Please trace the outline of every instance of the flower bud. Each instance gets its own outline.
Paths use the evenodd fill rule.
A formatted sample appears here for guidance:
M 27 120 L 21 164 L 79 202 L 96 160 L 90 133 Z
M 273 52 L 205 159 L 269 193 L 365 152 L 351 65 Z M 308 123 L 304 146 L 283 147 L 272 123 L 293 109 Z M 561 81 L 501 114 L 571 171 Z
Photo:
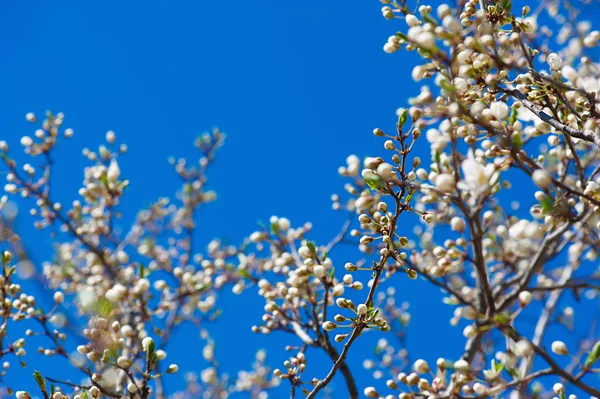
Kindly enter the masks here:
M 565 343 L 561 341 L 553 341 L 551 345 L 551 349 L 554 354 L 561 355 L 568 355 L 569 353 L 568 349 Z

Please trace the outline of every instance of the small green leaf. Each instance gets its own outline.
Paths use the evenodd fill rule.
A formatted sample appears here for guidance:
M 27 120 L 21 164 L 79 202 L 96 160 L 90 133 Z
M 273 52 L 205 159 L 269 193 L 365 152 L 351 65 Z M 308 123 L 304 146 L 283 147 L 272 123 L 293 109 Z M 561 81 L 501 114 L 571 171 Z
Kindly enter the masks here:
M 495 371 L 497 372 L 501 372 L 504 368 L 504 364 L 500 363 L 496 363 L 495 360 L 492 360 L 492 365 Z
M 238 269 L 238 274 L 242 277 L 248 279 L 252 278 L 251 277 L 250 273 L 245 269 Z
M 400 114 L 398 118 L 397 126 L 399 130 L 402 129 L 408 118 L 408 114 L 409 114 L 407 109 L 404 109 Z
M 105 318 L 109 317 L 112 311 L 112 303 L 108 300 L 105 298 L 100 298 L 97 303 L 96 308 L 98 315 Z
M 519 114 L 517 109 L 514 105 L 511 109 L 511 113 L 509 117 L 509 121 L 510 125 L 515 125 L 513 124 L 517 121 L 518 115 Z
M 443 79 L 440 82 L 440 84 L 441 88 L 450 93 L 452 93 L 456 91 L 456 88 L 450 84 L 447 80 Z
M 144 273 L 145 271 L 144 266 L 145 265 L 141 264 L 139 266 L 139 272 L 140 278 L 144 278 Z
M 401 32 L 397 32 L 396 35 L 401 41 L 401 42 L 405 42 L 409 39 L 408 38 L 405 34 Z
M 317 250 L 315 245 L 314 242 L 309 241 L 308 240 L 306 244 L 310 251 L 312 255 L 316 255 L 317 254 Z
M 363 174 L 363 177 L 366 183 L 370 188 L 374 190 L 378 190 L 384 183 L 382 178 L 378 175 L 372 171 L 368 170 L 366 170 L 367 172 Z
M 515 378 L 520 378 L 520 375 L 519 371 L 513 368 L 509 368 L 507 367 L 505 368 L 508 373 Z
M 86 390 L 83 390 L 82 393 L 82 399 L 89 399 L 89 397 Z
M 543 215 L 549 214 L 553 211 L 554 207 L 554 203 L 552 202 L 550 198 L 546 197 L 540 202 L 540 207 Z
M 424 22 L 429 23 L 435 26 L 436 25 L 438 25 L 437 21 L 432 17 L 428 14 L 424 14 L 426 15 L 422 15 L 422 18 Z
M 33 376 L 36 382 L 42 391 L 42 392 L 46 392 L 46 382 L 44 378 L 40 372 L 36 370 L 35 370 L 33 374 Z
M 595 363 L 600 356 L 600 341 L 599 341 L 594 344 L 594 345 L 587 358 L 585 362 L 584 368 L 588 369 L 590 367 Z

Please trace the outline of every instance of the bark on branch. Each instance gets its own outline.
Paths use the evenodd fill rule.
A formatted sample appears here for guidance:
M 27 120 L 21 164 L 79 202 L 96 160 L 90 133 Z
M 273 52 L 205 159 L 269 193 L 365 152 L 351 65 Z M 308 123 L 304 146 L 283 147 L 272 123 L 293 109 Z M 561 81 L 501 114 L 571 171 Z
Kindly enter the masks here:
M 560 122 L 544 112 L 541 107 L 531 102 L 527 97 L 527 96 L 516 89 L 508 89 L 497 86 L 496 89 L 501 92 L 516 98 L 520 103 L 542 120 L 559 131 L 572 137 L 593 143 L 600 147 L 600 130 L 593 131 L 588 129 L 575 129 Z

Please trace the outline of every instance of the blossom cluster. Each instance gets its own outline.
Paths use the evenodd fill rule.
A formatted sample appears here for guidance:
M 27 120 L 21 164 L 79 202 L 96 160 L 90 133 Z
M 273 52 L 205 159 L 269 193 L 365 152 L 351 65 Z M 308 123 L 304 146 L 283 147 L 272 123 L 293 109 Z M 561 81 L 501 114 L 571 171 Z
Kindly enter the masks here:
M 35 133 L 19 140 L 29 161 L 21 165 L 6 141 L 0 141 L 0 153 L 8 171 L 1 207 L 20 196 L 29 207 L 35 226 L 57 237 L 54 257 L 43 264 L 43 283 L 51 290 L 54 307 L 41 310 L 35 297 L 24 293 L 17 279 L 32 276 L 18 236 L 3 218 L 3 229 L 9 231 L 2 254 L 0 333 L 1 381 L 9 381 L 12 359 L 25 357 L 32 339 L 44 355 L 63 358 L 79 373 L 79 380 L 60 381 L 44 370 L 33 374 L 43 398 L 226 398 L 240 391 L 262 399 L 274 388 L 285 386 L 293 397 L 327 395 L 333 378 L 340 378 L 350 398 L 422 398 L 553 397 L 573 399 L 582 394 L 600 397 L 594 378 L 600 356 L 600 342 L 589 317 L 573 322 L 580 305 L 568 300 L 570 294 L 587 301 L 597 299 L 600 212 L 600 66 L 588 54 L 600 45 L 600 34 L 566 2 L 544 0 L 541 7 L 516 9 L 511 0 L 472 0 L 433 7 L 404 0 L 383 0 L 382 17 L 404 29 L 388 38 L 382 49 L 388 54 L 414 50 L 420 57 L 410 76 L 422 87 L 398 113 L 394 129 L 374 128 L 373 135 L 382 142 L 381 153 L 362 158 L 350 154 L 338 171 L 345 182 L 342 192 L 331 195 L 333 210 L 348 215 L 337 236 L 319 244 L 312 239 L 313 223 L 295 225 L 287 217 L 273 216 L 238 245 L 227 245 L 216 238 L 200 251 L 194 238 L 197 210 L 217 197 L 208 187 L 207 172 L 226 136 L 218 130 L 199 136 L 194 143 L 199 152 L 198 160 L 169 160 L 181 185 L 174 198 L 160 198 L 137 214 L 134 224 L 124 232 L 114 227 L 121 220 L 120 205 L 130 183 L 118 160 L 128 149 L 111 130 L 100 147 L 82 151 L 89 163 L 76 199 L 69 205 L 56 202 L 50 185 L 56 145 L 75 134 L 64 126 L 64 115 L 48 113 Z M 210 324 L 220 316 L 219 299 L 225 289 L 237 295 L 258 295 L 263 304 L 262 316 L 246 329 L 256 334 L 287 334 L 290 340 L 284 365 L 268 365 L 265 351 L 258 351 L 252 369 L 231 376 L 220 369 Z M 443 303 L 453 310 L 448 323 L 462 332 L 461 356 L 427 359 L 406 349 L 406 337 L 410 334 L 411 308 L 399 287 L 419 279 L 443 292 Z M 185 370 L 186 388 L 167 393 L 164 376 L 181 372 L 165 351 L 174 331 L 184 323 L 197 327 L 203 346 L 204 370 Z M 356 378 L 359 372 L 347 358 L 357 340 L 375 341 L 374 354 L 362 353 L 361 364 L 373 381 L 367 386 Z M 310 366 L 323 357 L 331 364 L 328 374 L 316 376 Z M 562 340 L 548 340 L 546 332 L 556 326 L 568 332 Z M 19 399 L 37 395 L 9 386 Z M 25 337 L 17 336 L 16 322 L 26 326 Z M 37 117 L 31 112 L 25 120 L 37 125 Z

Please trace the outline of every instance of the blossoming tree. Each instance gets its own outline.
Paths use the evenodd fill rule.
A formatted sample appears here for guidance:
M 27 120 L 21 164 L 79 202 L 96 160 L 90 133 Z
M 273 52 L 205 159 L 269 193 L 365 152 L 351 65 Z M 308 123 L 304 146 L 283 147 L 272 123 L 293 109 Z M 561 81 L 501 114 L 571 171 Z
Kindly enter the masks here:
M 384 52 L 416 51 L 422 62 L 413 69 L 412 78 L 424 84 L 407 109 L 400 109 L 395 131 L 373 130 L 383 142 L 382 153 L 362 159 L 352 154 L 338 172 L 345 178 L 344 193 L 332 197 L 334 209 L 348 214 L 348 221 L 329 242 L 311 242 L 311 223 L 293 227 L 288 219 L 274 216 L 237 247 L 212 240 L 204 254 L 194 249 L 195 211 L 216 196 L 206 188 L 206 172 L 225 137 L 218 129 L 197 139 L 199 162 L 172 161 L 182 185 L 174 201 L 163 197 L 138 213 L 135 223 L 123 233 L 114 228 L 120 218 L 119 206 L 129 181 L 121 175 L 118 156 L 127 150 L 110 131 L 98 149 L 83 151 L 89 162 L 77 199 L 67 206 L 55 201 L 50 188 L 54 150 L 73 130 L 63 128 L 64 115 L 48 113 L 33 137 L 21 138 L 29 164 L 2 140 L 0 154 L 8 170 L 2 206 L 11 195 L 30 205 L 36 227 L 54 235 L 59 243 L 54 257 L 43 264 L 43 282 L 53 290 L 53 308 L 38 308 L 35 297 L 22 290 L 17 273 L 27 256 L 15 231 L 3 218 L 0 329 L 1 384 L 18 398 L 224 398 L 240 393 L 265 399 L 271 389 L 286 389 L 291 397 L 448 398 L 518 397 L 525 398 L 600 396 L 598 333 L 589 309 L 600 287 L 596 263 L 600 244 L 598 232 L 600 207 L 600 65 L 587 55 L 599 44 L 600 32 L 581 19 L 573 3 L 549 0 L 518 8 L 509 0 L 459 0 L 454 5 L 418 6 L 407 0 L 383 0 L 383 16 L 401 29 L 384 44 Z M 268 365 L 261 350 L 251 370 L 240 372 L 237 379 L 226 379 L 217 370 L 210 322 L 218 316 L 219 293 L 227 289 L 241 295 L 258 295 L 265 300 L 263 318 L 247 328 L 248 334 L 288 334 L 290 357 L 283 365 Z M 410 317 L 406 304 L 396 303 L 395 281 L 421 278 L 444 293 L 444 303 L 455 310 L 450 324 L 463 329 L 462 357 L 429 363 L 401 347 Z M 175 392 L 166 390 L 162 377 L 180 371 L 175 359 L 167 361 L 165 346 L 175 329 L 184 323 L 194 323 L 204 339 L 203 357 L 212 365 Z M 62 358 L 72 365 L 73 377 L 65 381 L 54 377 L 51 369 L 33 372 L 36 389 L 20 390 L 31 384 L 10 379 L 12 367 L 29 367 L 26 361 L 30 345 L 39 345 L 42 354 Z M 357 340 L 377 341 L 375 356 L 357 365 L 346 360 Z M 330 359 L 330 371 L 323 376 L 311 372 L 310 359 L 319 350 Z M 546 339 L 550 325 L 562 325 L 578 346 Z M 327 254 L 346 245 L 358 250 L 338 265 Z M 363 366 L 373 372 L 373 384 L 360 387 L 355 377 Z M 575 326 L 573 314 L 580 304 L 568 298 L 582 299 L 584 315 Z M 347 390 L 327 391 L 334 377 L 341 378 Z M 421 147 L 431 156 L 426 162 L 413 155 Z M 515 200 L 530 211 L 519 213 Z M 34 114 L 26 115 L 28 122 L 38 123 Z

